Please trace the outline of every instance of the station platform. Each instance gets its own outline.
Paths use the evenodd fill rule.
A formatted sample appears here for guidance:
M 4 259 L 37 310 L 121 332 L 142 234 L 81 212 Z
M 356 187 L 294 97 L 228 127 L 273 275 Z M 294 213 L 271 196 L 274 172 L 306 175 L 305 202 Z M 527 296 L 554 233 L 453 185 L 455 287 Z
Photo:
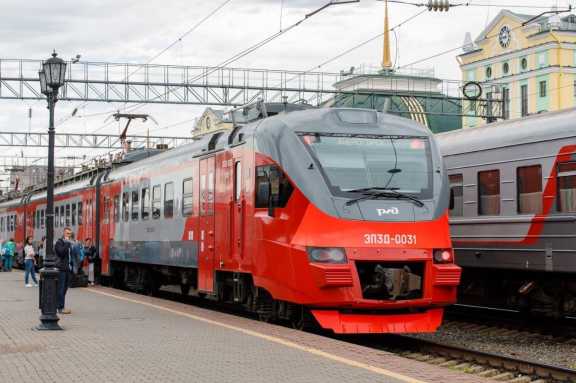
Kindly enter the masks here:
M 0 382 L 18 383 L 23 382 L 122 382 L 154 383 L 173 382 L 310 382 L 314 383 L 357 382 L 417 383 L 436 382 L 482 383 L 489 380 L 398 357 L 392 354 L 321 336 L 183 304 L 102 287 L 70 289 L 66 300 L 73 314 L 61 316 L 60 324 L 65 331 L 41 332 L 33 329 L 38 323 L 38 288 L 25 288 L 22 272 L 14 271 L 10 273 L 0 273 Z

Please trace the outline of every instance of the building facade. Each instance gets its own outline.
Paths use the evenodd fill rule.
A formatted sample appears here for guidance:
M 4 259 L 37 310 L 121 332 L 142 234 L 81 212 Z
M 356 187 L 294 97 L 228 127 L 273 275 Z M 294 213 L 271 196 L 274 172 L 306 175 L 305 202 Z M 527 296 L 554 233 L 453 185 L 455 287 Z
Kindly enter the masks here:
M 203 113 L 200 118 L 198 118 L 194 127 L 191 133 L 193 137 L 201 136 L 206 134 L 225 130 L 232 129 L 233 125 L 231 119 L 229 119 L 228 115 L 223 112 L 225 111 L 219 110 L 214 109 L 207 107 Z
M 498 99 L 503 101 L 502 112 L 505 119 L 568 108 L 576 106 L 576 15 L 561 16 L 556 15 L 541 17 L 516 13 L 503 9 L 474 41 L 467 39 L 464 46 L 464 53 L 458 56 L 463 82 L 478 82 L 482 89 L 481 99 Z M 469 116 L 463 116 L 463 128 L 481 126 L 490 120 Z

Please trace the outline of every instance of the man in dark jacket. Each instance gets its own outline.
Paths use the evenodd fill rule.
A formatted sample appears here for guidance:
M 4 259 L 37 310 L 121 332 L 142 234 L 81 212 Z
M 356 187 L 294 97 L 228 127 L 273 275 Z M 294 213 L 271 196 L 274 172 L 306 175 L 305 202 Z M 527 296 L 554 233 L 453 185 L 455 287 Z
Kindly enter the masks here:
M 55 252 L 57 259 L 56 266 L 59 272 L 58 279 L 58 312 L 62 314 L 71 314 L 70 310 L 65 308 L 65 298 L 71 277 L 72 269 L 72 231 L 68 226 L 64 230 L 64 236 L 58 239 L 55 245 Z

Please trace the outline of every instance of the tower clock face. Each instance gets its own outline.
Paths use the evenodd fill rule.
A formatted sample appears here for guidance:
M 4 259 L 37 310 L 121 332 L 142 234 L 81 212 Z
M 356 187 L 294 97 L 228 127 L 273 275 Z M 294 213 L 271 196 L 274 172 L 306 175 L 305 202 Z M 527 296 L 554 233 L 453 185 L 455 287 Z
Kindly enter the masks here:
M 506 48 L 509 46 L 511 39 L 511 33 L 509 27 L 505 26 L 503 26 L 500 31 L 499 34 L 499 42 L 502 48 Z

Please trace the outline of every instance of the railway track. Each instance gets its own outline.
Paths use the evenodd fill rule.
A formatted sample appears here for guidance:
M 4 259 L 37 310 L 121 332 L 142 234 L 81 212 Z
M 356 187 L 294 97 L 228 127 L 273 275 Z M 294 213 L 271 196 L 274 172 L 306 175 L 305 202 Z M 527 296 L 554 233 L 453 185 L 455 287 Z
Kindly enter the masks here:
M 399 336 L 400 340 L 412 350 L 395 351 L 400 355 L 412 359 L 481 376 L 498 381 L 514 383 L 541 383 L 576 382 L 576 370 L 546 364 L 539 362 L 505 356 L 498 354 L 474 350 L 418 338 L 410 336 Z

